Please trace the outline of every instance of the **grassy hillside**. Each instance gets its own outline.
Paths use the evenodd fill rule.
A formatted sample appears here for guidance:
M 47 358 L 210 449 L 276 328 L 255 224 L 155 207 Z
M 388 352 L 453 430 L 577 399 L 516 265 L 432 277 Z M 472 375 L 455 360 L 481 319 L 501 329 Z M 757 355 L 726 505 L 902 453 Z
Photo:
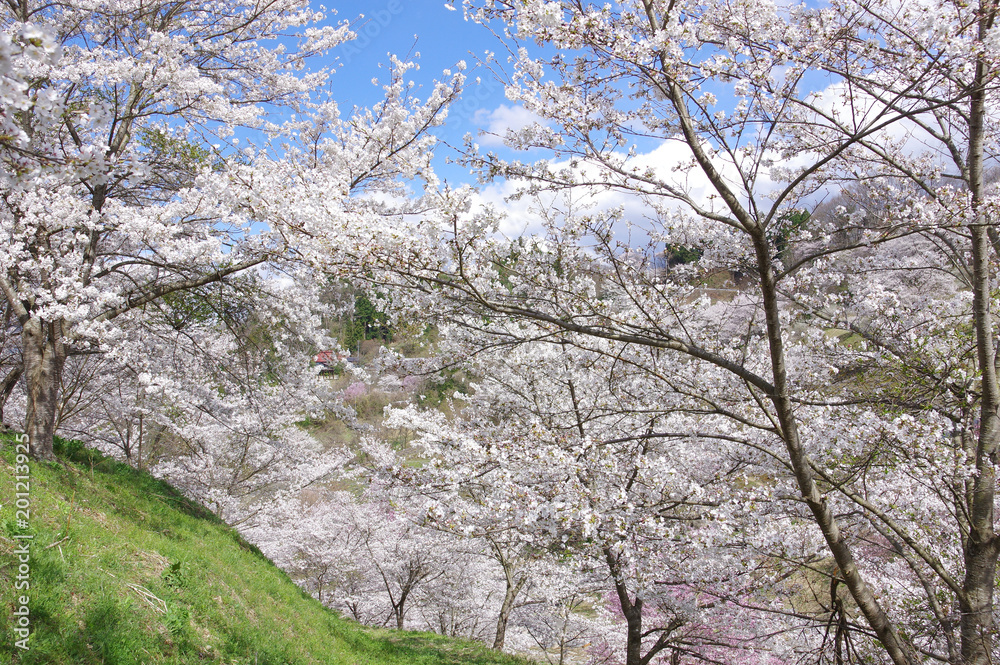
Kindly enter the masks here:
M 16 461 L 13 437 L 0 436 L 0 604 L 4 613 L 0 635 L 0 663 L 106 664 L 215 663 L 247 665 L 312 664 L 518 665 L 527 662 L 495 653 L 479 645 L 428 634 L 368 629 L 339 617 L 302 592 L 283 572 L 205 509 L 183 498 L 170 486 L 72 443 L 61 445 L 61 464 L 30 464 L 30 520 L 26 529 L 16 516 Z M 19 592 L 16 588 L 19 564 L 17 549 L 25 539 L 16 536 L 30 536 L 30 634 L 25 651 L 15 644 Z

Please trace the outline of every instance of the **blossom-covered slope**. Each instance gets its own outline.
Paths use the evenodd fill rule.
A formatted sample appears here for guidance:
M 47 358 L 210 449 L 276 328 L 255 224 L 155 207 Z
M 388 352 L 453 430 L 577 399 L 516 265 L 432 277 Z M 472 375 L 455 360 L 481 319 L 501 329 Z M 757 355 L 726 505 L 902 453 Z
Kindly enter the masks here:
M 16 461 L 13 437 L 3 436 L 0 458 L 4 481 L 0 486 L 0 602 L 9 623 L 20 594 L 28 594 L 30 633 L 25 650 L 14 644 L 19 638 L 6 624 L 0 639 L 0 663 L 40 663 L 170 663 L 343 664 L 513 665 L 526 662 L 493 652 L 475 644 L 427 634 L 367 629 L 340 617 L 301 591 L 255 548 L 201 506 L 188 501 L 167 484 L 74 444 L 62 444 L 61 464 L 30 464 L 28 529 L 17 523 L 14 474 Z M 15 584 L 19 563 L 18 547 L 30 535 L 28 589 L 17 591 Z

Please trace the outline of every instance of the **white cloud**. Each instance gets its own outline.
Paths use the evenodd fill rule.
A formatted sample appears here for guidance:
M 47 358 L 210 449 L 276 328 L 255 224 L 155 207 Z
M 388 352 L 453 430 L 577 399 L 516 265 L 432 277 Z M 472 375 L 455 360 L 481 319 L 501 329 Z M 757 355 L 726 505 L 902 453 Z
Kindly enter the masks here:
M 622 210 L 622 219 L 634 226 L 628 231 L 623 223 L 615 227 L 620 241 L 641 244 L 648 240 L 647 233 L 659 226 L 658 218 L 675 210 L 681 205 L 677 201 L 663 197 L 643 196 L 617 188 L 597 186 L 575 188 L 571 199 L 564 193 L 546 192 L 513 200 L 509 198 L 528 185 L 523 181 L 496 181 L 482 188 L 474 197 L 474 209 L 490 205 L 505 215 L 499 230 L 507 237 L 544 233 L 544 215 L 560 217 L 566 214 L 599 216 L 613 210 Z M 628 167 L 639 172 L 652 171 L 658 179 L 690 194 L 693 199 L 706 206 L 712 203 L 708 198 L 710 189 L 704 176 L 699 170 L 681 171 L 677 167 L 691 160 L 691 152 L 682 141 L 665 141 L 650 152 L 636 155 L 627 161 Z M 608 181 L 597 165 L 581 162 L 575 169 L 578 181 Z M 570 165 L 567 160 L 548 164 L 554 170 L 568 169 Z
M 727 213 L 724 204 L 700 168 L 686 168 L 693 158 L 689 147 L 679 138 L 662 141 L 651 149 L 628 158 L 623 165 L 638 173 L 652 173 L 652 180 L 683 192 L 704 209 Z M 687 206 L 677 200 L 652 194 L 641 196 L 607 186 L 576 189 L 574 206 L 577 212 L 586 208 L 585 215 L 621 208 L 623 219 L 644 230 L 653 232 Z M 552 194 L 508 200 L 526 184 L 522 182 L 498 181 L 485 186 L 475 197 L 475 206 L 491 205 L 506 215 L 500 231 L 508 237 L 544 232 L 544 226 L 538 209 L 566 211 L 568 201 Z M 767 209 L 771 200 L 800 169 L 809 167 L 820 156 L 805 149 L 786 159 L 769 150 L 763 155 L 746 155 L 749 160 L 768 158 L 775 160 L 777 169 L 764 168 L 757 172 L 750 192 L 746 192 L 736 164 L 724 153 L 716 153 L 712 159 L 716 168 L 744 204 L 753 196 L 758 206 Z M 932 161 L 940 160 L 941 150 L 913 121 L 905 120 L 890 125 L 871 138 L 887 148 L 914 159 L 923 154 L 933 153 Z M 477 112 L 476 119 L 487 133 L 481 143 L 485 145 L 502 145 L 502 138 L 508 130 L 516 131 L 541 119 L 522 107 L 503 105 L 494 110 Z M 881 110 L 876 100 L 855 98 L 853 108 L 843 98 L 843 84 L 832 84 L 819 93 L 816 102 L 823 113 L 842 118 L 849 112 L 873 114 Z M 580 180 L 606 182 L 609 178 L 601 175 L 597 166 L 583 162 L 575 169 Z M 807 196 L 802 204 L 813 205 L 831 193 L 824 189 Z M 554 170 L 569 168 L 568 160 L 548 164 Z M 646 235 L 641 230 L 632 229 L 633 240 Z
M 481 109 L 475 113 L 473 120 L 484 132 L 479 141 L 481 145 L 492 147 L 504 146 L 503 140 L 508 131 L 517 131 L 535 123 L 545 125 L 546 121 L 539 116 L 519 105 L 513 107 L 503 104 L 492 111 Z

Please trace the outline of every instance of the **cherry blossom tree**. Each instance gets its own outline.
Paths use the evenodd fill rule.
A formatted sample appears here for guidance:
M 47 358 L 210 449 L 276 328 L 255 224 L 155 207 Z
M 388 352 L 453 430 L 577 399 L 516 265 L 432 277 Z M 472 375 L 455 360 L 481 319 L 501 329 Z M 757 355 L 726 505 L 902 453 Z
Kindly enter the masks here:
M 594 599 L 599 587 L 592 587 L 586 576 L 568 575 L 564 566 L 551 564 L 539 574 L 539 584 L 536 590 L 538 601 L 529 605 L 520 614 L 518 622 L 524 635 L 518 646 L 536 657 L 539 650 L 546 663 L 553 665 L 564 665 L 582 660 L 581 655 L 585 656 L 587 662 L 608 662 L 591 646 L 605 635 L 613 634 L 617 627 L 600 605 L 594 606 Z
M 774 611 L 784 589 L 765 580 L 794 549 L 777 551 L 766 542 L 780 522 L 789 545 L 804 522 L 798 514 L 784 515 L 775 509 L 758 525 L 749 520 L 741 506 L 754 500 L 758 490 L 738 487 L 750 462 L 734 436 L 711 435 L 711 418 L 702 405 L 653 391 L 645 372 L 636 372 L 628 349 L 602 353 L 550 341 L 489 350 L 476 330 L 469 330 L 461 344 L 450 332 L 442 354 L 453 361 L 474 350 L 466 368 L 476 379 L 456 419 L 413 407 L 392 411 L 388 423 L 420 432 L 426 462 L 416 466 L 400 460 L 382 469 L 426 502 L 427 520 L 438 527 L 488 540 L 508 579 L 496 635 L 503 636 L 516 600 L 557 569 L 575 586 L 575 603 L 603 604 L 606 595 L 612 611 L 603 634 L 587 634 L 588 640 L 621 646 L 608 652 L 609 662 L 649 663 L 666 653 L 732 661 L 746 657 L 746 649 L 778 650 L 776 636 L 796 635 L 804 648 L 802 627 L 811 621 L 805 612 L 791 620 Z M 717 614 L 734 610 L 729 599 L 739 599 L 744 620 L 769 625 L 768 635 L 738 631 Z M 578 623 L 561 604 L 563 612 L 544 625 Z
M 4 39 L 3 181 L 1 221 L 4 246 L 0 286 L 20 329 L 21 370 L 26 387 L 26 423 L 34 456 L 50 459 L 62 375 L 69 356 L 106 351 L 121 339 L 119 319 L 137 316 L 165 297 L 228 281 L 234 274 L 318 258 L 312 247 L 316 224 L 289 224 L 282 193 L 296 177 L 296 156 L 328 169 L 326 213 L 334 216 L 374 214 L 373 207 L 350 199 L 389 181 L 418 173 L 429 164 L 427 129 L 439 122 L 462 77 L 456 74 L 422 103 L 414 98 L 403 78 L 410 65 L 395 60 L 384 102 L 344 120 L 332 101 L 314 98 L 328 72 L 304 70 L 309 60 L 352 37 L 347 25 L 323 25 L 325 16 L 300 0 L 264 4 L 172 3 L 7 3 L 0 8 Z M 270 132 L 283 161 L 246 145 L 260 131 Z M 298 149 L 280 143 L 299 138 Z
M 248 528 L 263 507 L 327 478 L 344 460 L 343 454 L 320 446 L 300 424 L 337 406 L 339 398 L 311 362 L 311 350 L 329 343 L 318 331 L 319 312 L 311 320 L 302 304 L 314 298 L 297 287 L 262 281 L 247 276 L 211 293 L 187 293 L 185 299 L 167 298 L 124 331 L 129 333 L 129 344 L 119 345 L 106 353 L 74 356 L 67 365 L 58 415 L 60 431 L 166 479 L 234 525 Z
M 31 25 L 25 25 L 19 28 L 4 31 L 0 37 L 0 98 L 3 104 L 3 111 L 0 115 L 0 146 L 5 151 L 19 152 L 28 149 L 29 138 L 18 122 L 18 113 L 31 108 L 38 98 L 31 88 L 32 72 L 36 67 L 49 65 L 57 56 L 58 48 L 49 34 Z M 5 301 L 3 313 L 2 362 L 3 382 L 0 394 L 0 418 L 7 402 L 23 374 L 23 364 L 17 339 L 21 333 L 19 322 L 10 303 Z
M 438 206 L 409 238 L 387 239 L 385 249 L 357 251 L 356 260 L 383 281 L 406 286 L 417 308 L 483 331 L 494 342 L 560 338 L 615 357 L 624 355 L 657 383 L 665 411 L 679 394 L 700 403 L 711 435 L 735 437 L 747 451 L 748 475 L 771 495 L 756 502 L 757 515 L 775 502 L 806 513 L 831 556 L 829 614 L 841 602 L 834 590 L 846 587 L 862 624 L 848 622 L 867 658 L 987 664 L 996 652 L 997 512 L 996 475 L 1000 426 L 996 344 L 997 200 L 984 175 L 996 158 L 997 33 L 995 3 L 899 3 L 870 0 L 812 8 L 764 2 L 465 2 L 470 17 L 506 24 L 513 69 L 507 95 L 540 120 L 505 136 L 509 147 L 549 151 L 554 159 L 528 163 L 470 151 L 469 160 L 489 182 L 505 178 L 513 195 L 534 200 L 542 238 L 532 241 L 503 239 L 496 214 L 469 214 L 469 193 L 444 189 Z M 870 206 L 807 216 L 818 200 L 854 183 L 864 183 Z M 679 248 L 695 260 L 663 269 L 662 256 Z M 532 41 L 552 50 L 535 55 Z
M 484 618 L 484 607 L 493 603 L 498 580 L 473 541 L 420 526 L 413 520 L 411 511 L 394 509 L 384 497 L 340 491 L 324 493 L 310 503 L 297 498 L 273 504 L 260 522 L 246 533 L 265 553 L 322 602 L 365 624 L 425 629 L 448 635 L 484 639 L 491 623 Z
M 384 618 L 389 613 L 371 601 L 378 591 L 366 565 L 370 560 L 362 554 L 365 540 L 364 526 L 370 523 L 370 517 L 352 494 L 345 492 L 331 493 L 308 506 L 297 497 L 273 505 L 258 525 L 248 530 L 247 534 L 274 562 L 322 603 L 344 610 L 357 621 L 373 623 Z

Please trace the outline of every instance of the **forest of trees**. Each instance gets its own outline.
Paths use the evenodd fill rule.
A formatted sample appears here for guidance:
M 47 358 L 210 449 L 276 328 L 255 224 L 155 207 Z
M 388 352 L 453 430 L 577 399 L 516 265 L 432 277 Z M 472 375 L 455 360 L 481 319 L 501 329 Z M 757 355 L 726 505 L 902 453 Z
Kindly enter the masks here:
M 507 98 L 535 120 L 502 136 L 505 150 L 486 152 L 471 139 L 452 156 L 478 184 L 498 186 L 537 232 L 505 236 L 505 209 L 483 204 L 473 185 L 449 186 L 435 175 L 437 135 L 468 82 L 461 62 L 424 90 L 410 82 L 417 63 L 391 57 L 378 104 L 343 114 L 329 88 L 331 50 L 357 36 L 305 0 L 250 3 L 7 0 L 0 8 L 0 289 L 4 290 L 0 364 L 0 416 L 28 436 L 35 461 L 54 460 L 53 436 L 73 437 L 164 477 L 236 527 L 321 601 L 358 621 L 469 636 L 552 663 L 863 663 L 991 665 L 1000 661 L 998 466 L 1000 462 L 1000 32 L 997 0 L 851 0 L 794 5 L 767 0 L 468 0 L 455 4 L 509 57 L 484 66 L 502 77 Z M 321 375 L 315 353 L 340 347 L 352 359 Z

